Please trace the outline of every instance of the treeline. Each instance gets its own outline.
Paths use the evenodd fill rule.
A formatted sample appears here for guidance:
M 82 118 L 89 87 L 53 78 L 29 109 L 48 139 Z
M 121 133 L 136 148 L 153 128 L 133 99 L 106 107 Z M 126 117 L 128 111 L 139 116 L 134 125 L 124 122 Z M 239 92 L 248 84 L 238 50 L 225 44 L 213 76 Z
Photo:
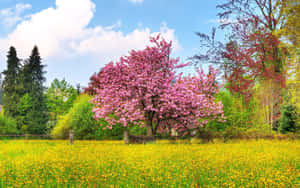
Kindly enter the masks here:
M 40 134 L 46 132 L 46 126 L 48 119 L 46 100 L 44 93 L 44 88 L 43 83 L 45 82 L 44 71 L 44 65 L 42 64 L 40 55 L 37 46 L 35 45 L 29 58 L 23 61 L 21 61 L 17 56 L 16 48 L 12 47 L 10 48 L 7 57 L 7 69 L 3 72 L 4 78 L 2 85 L 3 91 L 3 101 L 4 115 L 8 117 L 13 118 L 16 122 L 16 127 L 10 127 L 10 132 L 17 131 L 26 132 L 34 134 Z
M 70 130 L 73 129 L 75 133 L 75 139 L 123 139 L 123 127 L 120 125 L 112 130 L 104 129 L 108 124 L 103 120 L 96 121 L 92 111 L 93 105 L 89 102 L 93 97 L 82 92 L 79 84 L 75 87 L 70 84 L 64 79 L 60 80 L 54 79 L 48 88 L 44 86 L 45 82 L 45 66 L 42 62 L 37 45 L 35 46 L 29 58 L 24 60 L 18 58 L 16 48 L 10 47 L 7 57 L 7 68 L 2 72 L 0 80 L 0 100 L 2 107 L 0 117 L 0 134 L 5 135 L 9 134 L 13 135 L 18 134 L 50 134 L 53 138 L 60 139 L 67 138 Z M 141 134 L 143 130 L 133 130 L 135 134 Z

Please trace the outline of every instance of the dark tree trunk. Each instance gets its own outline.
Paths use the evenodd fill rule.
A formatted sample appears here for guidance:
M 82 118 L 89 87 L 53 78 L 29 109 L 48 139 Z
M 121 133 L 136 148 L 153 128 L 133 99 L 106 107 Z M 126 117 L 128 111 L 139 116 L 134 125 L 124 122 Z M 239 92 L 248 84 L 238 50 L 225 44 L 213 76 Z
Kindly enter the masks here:
M 153 136 L 152 122 L 148 121 L 146 122 L 147 132 L 147 136 Z
M 152 115 L 148 112 L 149 113 L 145 113 L 146 121 L 145 121 L 147 129 L 147 136 L 153 136 L 153 124 L 152 126 L 153 115 Z

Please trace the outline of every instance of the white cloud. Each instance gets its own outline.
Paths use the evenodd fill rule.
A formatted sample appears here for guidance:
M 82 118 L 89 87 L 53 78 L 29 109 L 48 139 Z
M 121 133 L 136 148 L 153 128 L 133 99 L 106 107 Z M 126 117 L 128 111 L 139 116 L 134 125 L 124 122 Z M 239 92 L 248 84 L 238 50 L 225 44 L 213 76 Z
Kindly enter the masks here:
M 18 24 L 13 32 L 9 34 L 7 38 L 0 39 L 0 51 L 5 52 L 11 44 L 15 46 L 21 58 L 29 56 L 30 52 L 34 45 L 38 45 L 43 59 L 56 58 L 71 58 L 88 55 L 96 58 L 102 63 L 106 63 L 111 60 L 115 60 L 122 55 L 125 55 L 130 49 L 139 49 L 145 47 L 149 40 L 149 36 L 158 34 L 158 32 L 153 32 L 148 28 L 138 28 L 128 33 L 124 33 L 120 31 L 121 23 L 120 21 L 110 26 L 106 27 L 100 25 L 93 27 L 88 26 L 95 12 L 95 4 L 90 0 L 56 0 L 56 7 L 51 7 L 29 16 L 29 18 Z M 173 40 L 173 46 L 175 51 L 181 49 L 178 41 L 175 36 L 174 30 L 167 27 L 166 23 L 162 23 L 160 30 L 161 35 L 167 40 Z
M 129 0 L 130 2 L 135 3 L 141 3 L 145 0 Z
M 222 19 L 212 19 L 208 20 L 207 24 L 208 23 L 212 23 L 225 24 L 235 23 L 236 21 L 237 20 L 227 19 L 229 18 L 226 18 Z
M 172 39 L 174 51 L 182 50 L 180 45 L 178 41 L 175 37 L 174 30 L 168 28 L 164 22 L 161 27 L 159 32 L 151 32 L 149 28 L 140 29 L 136 29 L 128 34 L 125 34 L 120 31 L 106 30 L 101 27 L 97 27 L 90 30 L 88 36 L 82 40 L 78 43 L 73 45 L 73 49 L 74 49 L 81 54 L 90 54 L 102 59 L 107 62 L 107 61 L 119 59 L 117 58 L 122 55 L 126 55 L 129 50 L 134 49 L 141 49 L 145 47 L 145 46 L 149 44 L 149 37 L 158 35 L 160 33 L 166 40 L 171 41 Z
M 13 8 L 8 8 L 0 10 L 0 20 L 2 24 L 6 27 L 11 27 L 15 25 L 18 22 L 22 20 L 22 15 L 27 9 L 31 9 L 31 5 L 29 4 L 25 4 L 19 3 L 21 4 L 15 4 L 17 5 Z

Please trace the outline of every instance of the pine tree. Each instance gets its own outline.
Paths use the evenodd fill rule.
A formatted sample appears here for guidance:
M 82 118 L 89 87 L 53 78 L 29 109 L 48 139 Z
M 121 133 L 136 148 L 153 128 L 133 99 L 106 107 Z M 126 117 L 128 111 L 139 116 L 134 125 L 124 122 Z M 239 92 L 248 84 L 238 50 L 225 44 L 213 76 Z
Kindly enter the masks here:
M 5 77 L 2 84 L 3 90 L 3 104 L 5 111 L 5 115 L 13 117 L 16 117 L 18 114 L 18 102 L 20 99 L 19 81 L 20 65 L 20 60 L 18 59 L 16 50 L 14 47 L 10 47 L 7 57 L 7 68 L 3 73 L 4 77 Z
M 23 115 L 22 120 L 22 124 L 26 126 L 28 133 L 35 133 L 40 134 L 46 132 L 46 124 L 48 120 L 48 115 L 47 111 L 46 98 L 44 94 L 44 88 L 43 84 L 46 80 L 44 76 L 45 72 L 44 70 L 45 65 L 42 64 L 40 55 L 37 46 L 35 46 L 32 51 L 31 56 L 25 62 L 22 71 L 23 95 L 27 97 L 21 99 L 21 101 L 19 109 L 23 109 L 22 113 Z M 26 99 L 30 99 L 30 107 L 23 108 L 22 104 L 27 104 Z

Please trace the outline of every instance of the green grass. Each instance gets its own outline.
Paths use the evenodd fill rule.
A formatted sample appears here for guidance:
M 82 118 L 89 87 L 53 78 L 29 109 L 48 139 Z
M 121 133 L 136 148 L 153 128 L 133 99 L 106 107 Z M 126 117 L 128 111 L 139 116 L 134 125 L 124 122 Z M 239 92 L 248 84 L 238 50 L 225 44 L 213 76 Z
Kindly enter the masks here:
M 143 145 L 126 145 L 118 141 L 76 141 L 74 145 L 69 145 L 67 141 L 46 141 L 38 140 L 32 141 L 0 141 L 0 187 L 284 187 L 300 187 L 300 141 L 277 141 L 273 140 L 243 141 L 231 143 L 201 144 L 170 144 L 166 141 Z

